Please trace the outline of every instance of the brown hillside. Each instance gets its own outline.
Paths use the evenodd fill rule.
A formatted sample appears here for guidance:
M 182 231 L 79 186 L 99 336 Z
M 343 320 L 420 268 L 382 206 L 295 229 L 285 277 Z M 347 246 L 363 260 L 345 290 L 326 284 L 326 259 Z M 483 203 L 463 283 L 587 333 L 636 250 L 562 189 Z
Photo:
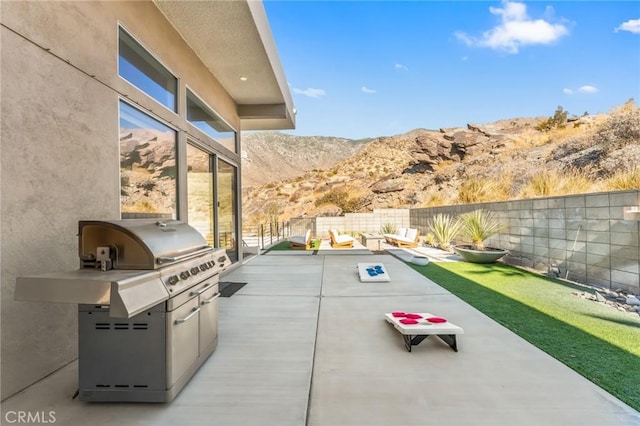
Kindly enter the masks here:
M 577 117 L 553 121 L 553 117 L 507 119 L 487 124 L 468 124 L 466 128 L 454 128 L 435 130 L 418 129 L 400 135 L 375 139 L 353 155 L 327 169 L 311 170 L 291 179 L 275 180 L 261 187 L 245 191 L 243 199 L 244 221 L 253 222 L 264 220 L 268 211 L 279 211 L 279 221 L 298 216 L 337 215 L 350 211 L 370 211 L 375 208 L 400 208 L 512 199 L 640 187 L 639 170 L 636 165 L 640 163 L 640 108 L 631 100 L 622 106 L 602 115 Z
M 353 155 L 365 145 L 369 140 L 360 140 L 356 141 L 342 138 L 328 137 L 301 137 L 272 131 L 248 133 L 242 135 L 242 172 L 243 188 L 260 187 L 270 182 L 294 178 L 309 170 L 328 168 Z

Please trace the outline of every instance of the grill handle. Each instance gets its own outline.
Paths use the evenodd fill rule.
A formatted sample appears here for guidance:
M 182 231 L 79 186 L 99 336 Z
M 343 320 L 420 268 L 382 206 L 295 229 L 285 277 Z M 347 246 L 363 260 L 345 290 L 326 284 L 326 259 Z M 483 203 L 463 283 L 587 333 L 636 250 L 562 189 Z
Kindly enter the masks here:
M 201 302 L 201 305 L 205 305 L 210 303 L 214 301 L 214 300 L 220 296 L 220 293 L 217 293 L 212 296 L 212 297 Z
M 184 323 L 187 321 L 200 311 L 200 310 L 199 306 L 198 308 L 194 308 L 192 312 L 184 318 L 180 319 L 176 319 L 174 322 L 174 324 L 179 324 Z
M 171 257 L 160 257 L 157 259 L 157 263 L 160 264 L 176 262 L 184 260 L 209 252 L 213 251 L 213 247 L 207 246 L 193 252 L 177 256 Z
M 206 283 L 202 288 L 196 291 L 190 292 L 190 296 L 198 296 L 200 295 L 210 288 L 211 288 L 212 284 L 210 283 Z

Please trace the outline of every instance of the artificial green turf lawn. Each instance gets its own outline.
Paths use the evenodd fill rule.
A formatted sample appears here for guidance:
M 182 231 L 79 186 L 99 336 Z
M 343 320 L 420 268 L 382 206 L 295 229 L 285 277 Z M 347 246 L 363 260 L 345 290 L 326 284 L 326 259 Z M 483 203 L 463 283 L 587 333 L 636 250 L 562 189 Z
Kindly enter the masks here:
M 291 250 L 290 245 L 287 241 L 282 241 L 278 243 L 270 248 L 269 247 L 269 251 L 278 251 Z
M 281 241 L 269 249 L 269 251 L 276 251 L 295 250 L 301 250 L 299 249 L 292 249 L 288 241 Z M 312 242 L 312 246 L 309 250 L 316 250 L 318 249 L 320 244 L 319 240 L 318 240 L 316 249 L 314 247 Z
M 487 265 L 462 262 L 441 262 L 423 266 L 409 265 L 425 276 L 568 366 L 640 412 L 640 316 L 619 311 L 612 307 L 578 297 L 571 293 L 589 290 L 584 287 L 538 275 L 500 263 Z

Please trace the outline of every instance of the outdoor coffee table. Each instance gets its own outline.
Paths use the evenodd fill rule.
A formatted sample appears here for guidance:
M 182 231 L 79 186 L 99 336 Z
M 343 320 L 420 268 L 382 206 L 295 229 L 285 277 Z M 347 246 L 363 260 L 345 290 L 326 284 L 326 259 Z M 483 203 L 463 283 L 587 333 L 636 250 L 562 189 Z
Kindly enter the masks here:
M 381 244 L 386 238 L 382 235 L 368 233 L 370 234 L 362 234 L 362 241 L 366 248 L 373 250 L 381 251 Z
M 395 317 L 390 313 L 386 313 L 385 316 L 386 321 L 393 325 L 396 330 L 402 334 L 406 349 L 411 353 L 411 347 L 417 345 L 430 336 L 435 335 L 449 345 L 453 350 L 457 352 L 456 334 L 464 334 L 462 328 L 449 322 L 437 323 L 431 323 L 425 320 L 435 315 L 428 313 L 418 313 L 422 318 L 418 320 L 418 324 L 404 324 L 400 322 L 403 317 Z

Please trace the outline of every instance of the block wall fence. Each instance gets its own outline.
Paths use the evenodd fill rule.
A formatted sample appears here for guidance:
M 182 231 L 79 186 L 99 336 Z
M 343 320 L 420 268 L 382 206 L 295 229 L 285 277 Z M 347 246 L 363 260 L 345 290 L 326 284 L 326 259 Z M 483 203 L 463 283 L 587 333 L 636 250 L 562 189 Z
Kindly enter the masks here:
M 374 212 L 362 213 L 347 213 L 343 216 L 327 217 L 316 217 L 316 236 L 320 238 L 328 238 L 328 229 L 335 229 L 341 233 L 369 233 L 380 234 L 382 226 L 389 223 L 399 227 L 409 227 L 410 223 L 410 209 L 374 209 Z
M 309 226 L 307 218 L 303 228 L 312 229 L 316 237 L 328 238 L 328 229 L 336 229 L 340 232 L 361 233 L 380 233 L 380 228 L 389 222 L 397 227 L 409 227 L 418 228 L 422 237 L 428 233 L 428 220 L 440 212 L 455 216 L 478 209 L 493 211 L 506 227 L 502 232 L 486 241 L 486 245 L 507 249 L 510 253 L 503 259 L 508 263 L 554 274 L 562 278 L 615 290 L 624 289 L 635 294 L 640 294 L 640 190 L 610 192 L 497 202 L 410 209 L 377 209 L 369 213 L 351 213 L 336 217 L 319 217 L 311 219 L 313 224 Z M 298 223 L 293 218 L 291 224 Z
M 509 263 L 552 273 L 562 278 L 615 290 L 621 288 L 640 295 L 640 203 L 640 190 L 632 190 L 512 201 L 410 209 L 410 225 L 420 230 L 421 235 L 426 235 L 430 218 L 439 213 L 447 213 L 454 216 L 477 209 L 484 209 L 494 212 L 505 225 L 504 231 L 485 242 L 490 246 L 508 249 L 510 254 L 504 259 Z

